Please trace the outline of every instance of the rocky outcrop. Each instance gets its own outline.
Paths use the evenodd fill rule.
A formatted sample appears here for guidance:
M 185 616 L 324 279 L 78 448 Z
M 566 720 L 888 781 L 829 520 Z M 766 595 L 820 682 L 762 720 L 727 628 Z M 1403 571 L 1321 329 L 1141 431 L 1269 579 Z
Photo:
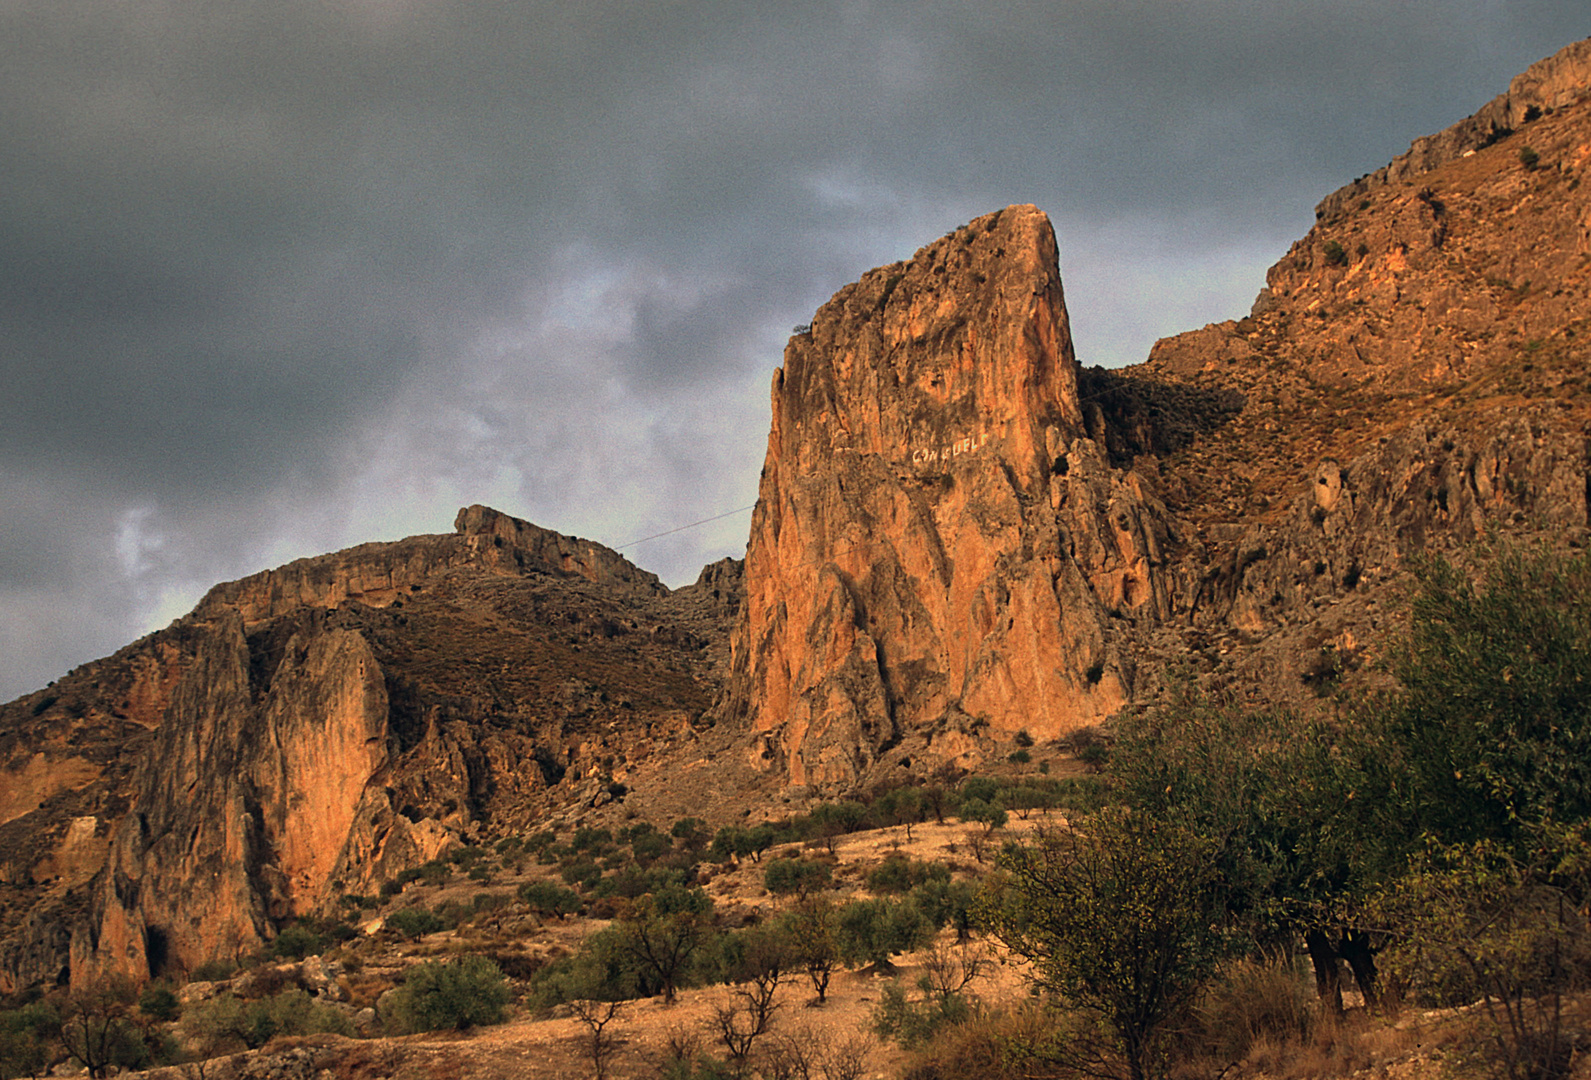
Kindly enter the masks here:
M 610 551 L 478 506 L 460 512 L 456 534 L 362 546 L 215 588 L 191 615 L 117 655 L 75 671 L 46 693 L 5 707 L 0 739 L 9 776 L 0 835 L 6 876 L 29 898 L 0 945 L 0 990 L 55 980 L 69 967 L 74 982 L 185 971 L 211 960 L 239 958 L 263 947 L 286 919 L 328 911 L 341 893 L 365 893 L 459 844 L 530 828 L 557 808 L 611 799 L 649 747 L 630 732 L 666 731 L 685 739 L 708 706 L 727 613 L 738 605 L 738 566 L 724 563 L 678 597 Z
M 746 612 L 733 638 L 734 670 L 725 715 L 763 734 L 763 756 L 798 784 L 847 783 L 907 734 L 980 726 L 1050 738 L 1116 712 L 1130 692 L 1104 626 L 1109 607 L 1158 608 L 1166 599 L 1155 571 L 1170 538 L 1158 501 L 1129 474 L 1111 475 L 1088 440 L 1051 226 L 1034 207 L 1012 207 L 976 220 L 901 263 L 875 270 L 836 294 L 789 344 L 774 382 L 772 430 L 746 557 Z
M 655 576 L 632 565 L 616 552 L 594 542 L 559 534 L 484 506 L 474 505 L 459 510 L 454 534 L 421 535 L 390 543 L 364 544 L 329 555 L 303 559 L 211 589 L 196 610 L 204 614 L 224 608 L 238 611 L 249 624 L 305 607 L 333 608 L 351 600 L 372 607 L 385 607 L 459 567 L 513 577 L 536 573 L 580 578 L 609 587 L 662 596 L 668 591 Z
M 1487 109 L 1322 203 L 1321 221 L 1272 270 L 1252 316 L 1158 342 L 1147 364 L 1115 373 L 1076 369 L 1048 223 L 1030 206 L 990 215 L 840 291 L 789 344 L 773 389 L 773 423 L 745 565 L 746 607 L 733 640 L 733 675 L 724 712 L 752 732 L 752 754 L 794 784 L 847 785 L 883 764 L 986 758 L 1019 730 L 1044 739 L 1156 700 L 1172 680 L 1192 676 L 1223 692 L 1271 702 L 1321 694 L 1374 653 L 1392 625 L 1387 588 L 1424 552 L 1462 549 L 1502 527 L 1572 541 L 1585 535 L 1588 413 L 1584 372 L 1591 220 L 1591 42 L 1582 42 L 1531 68 Z
M 1512 80 L 1507 91 L 1497 96 L 1468 118 L 1438 133 L 1414 140 L 1409 150 L 1382 168 L 1330 194 L 1316 208 L 1316 219 L 1336 218 L 1376 188 L 1407 183 L 1440 166 L 1506 139 L 1521 127 L 1560 108 L 1577 103 L 1591 91 L 1591 38 L 1570 45 L 1533 65 Z

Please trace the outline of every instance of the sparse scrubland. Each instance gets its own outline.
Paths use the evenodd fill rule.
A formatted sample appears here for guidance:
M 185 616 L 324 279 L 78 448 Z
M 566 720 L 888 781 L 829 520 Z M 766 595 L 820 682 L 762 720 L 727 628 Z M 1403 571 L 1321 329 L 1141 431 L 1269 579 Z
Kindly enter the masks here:
M 1253 711 L 1193 694 L 1062 746 L 1034 746 L 993 774 L 866 792 L 781 820 L 709 828 L 703 821 L 595 823 L 459 848 L 369 896 L 344 896 L 342 917 L 294 923 L 245 969 L 193 971 L 187 984 L 114 985 L 14 1002 L 0 1017 L 0 1076 L 27 1076 L 66 1060 L 91 1074 L 171 1064 L 193 1075 L 236 1075 L 250 1050 L 353 1076 L 397 1068 L 405 1054 L 473 1063 L 476 1075 L 639 1077 L 1066 1077 L 1339 1076 L 1364 1071 L 1547 1080 L 1572 1074 L 1591 1030 L 1583 996 L 1591 966 L 1591 558 L 1501 547 L 1474 576 L 1437 559 L 1420 566 L 1409 594 L 1407 629 L 1388 656 L 1397 687 L 1374 699 L 1328 700 L 1313 712 Z

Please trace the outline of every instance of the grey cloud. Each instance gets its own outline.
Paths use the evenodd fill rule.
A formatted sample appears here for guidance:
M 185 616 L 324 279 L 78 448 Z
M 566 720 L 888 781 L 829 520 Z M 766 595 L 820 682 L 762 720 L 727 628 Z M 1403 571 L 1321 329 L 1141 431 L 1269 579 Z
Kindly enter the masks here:
M 1137 360 L 1156 335 L 1240 312 L 1324 193 L 1483 103 L 1522 67 L 1584 33 L 1583 20 L 1547 2 L 1316 0 L 1282 6 L 1250 0 L 983 0 L 485 5 L 464 0 L 299 0 L 273 5 L 212 5 L 189 0 L 17 0 L 0 17 L 0 450 L 0 697 L 134 636 L 220 578 L 346 543 L 448 528 L 456 504 L 484 499 L 549 526 L 618 543 L 750 502 L 765 441 L 768 379 L 789 328 L 867 267 L 902 257 L 964 219 L 1009 202 L 1036 202 L 1056 216 L 1078 347 L 1086 362 Z M 637 547 L 637 560 L 679 582 L 744 539 L 744 521 L 732 519 Z

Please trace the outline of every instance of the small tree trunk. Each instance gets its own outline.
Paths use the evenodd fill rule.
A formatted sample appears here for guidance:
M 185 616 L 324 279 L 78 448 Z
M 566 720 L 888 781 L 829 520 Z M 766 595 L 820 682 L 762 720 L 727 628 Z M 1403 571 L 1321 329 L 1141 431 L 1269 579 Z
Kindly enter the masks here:
M 1313 965 L 1317 990 L 1324 1013 L 1333 1018 L 1341 1016 L 1343 1012 L 1338 954 L 1325 934 L 1316 928 L 1305 933 L 1305 942 Z

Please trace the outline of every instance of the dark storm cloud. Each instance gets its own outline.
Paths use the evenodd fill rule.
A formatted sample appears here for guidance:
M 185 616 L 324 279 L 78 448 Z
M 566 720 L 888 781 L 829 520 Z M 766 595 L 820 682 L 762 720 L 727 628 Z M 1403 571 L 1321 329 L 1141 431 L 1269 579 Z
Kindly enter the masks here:
M 1013 201 L 1037 202 L 1056 217 L 1078 349 L 1085 363 L 1139 360 L 1156 335 L 1239 313 L 1323 194 L 1482 104 L 1528 63 L 1587 33 L 1583 20 L 1549 3 L 1190 0 L 689 3 L 483 4 L 458 0 L 352 0 L 221 6 L 184 0 L 17 0 L 0 11 L 0 697 L 23 691 L 181 611 L 213 580 L 359 540 L 446 529 L 457 504 L 485 500 L 553 527 L 619 543 L 750 503 L 765 441 L 768 380 L 790 326 L 867 267 L 902 257 L 967 218 Z M 744 516 L 635 547 L 636 560 L 677 582 L 744 542 Z

